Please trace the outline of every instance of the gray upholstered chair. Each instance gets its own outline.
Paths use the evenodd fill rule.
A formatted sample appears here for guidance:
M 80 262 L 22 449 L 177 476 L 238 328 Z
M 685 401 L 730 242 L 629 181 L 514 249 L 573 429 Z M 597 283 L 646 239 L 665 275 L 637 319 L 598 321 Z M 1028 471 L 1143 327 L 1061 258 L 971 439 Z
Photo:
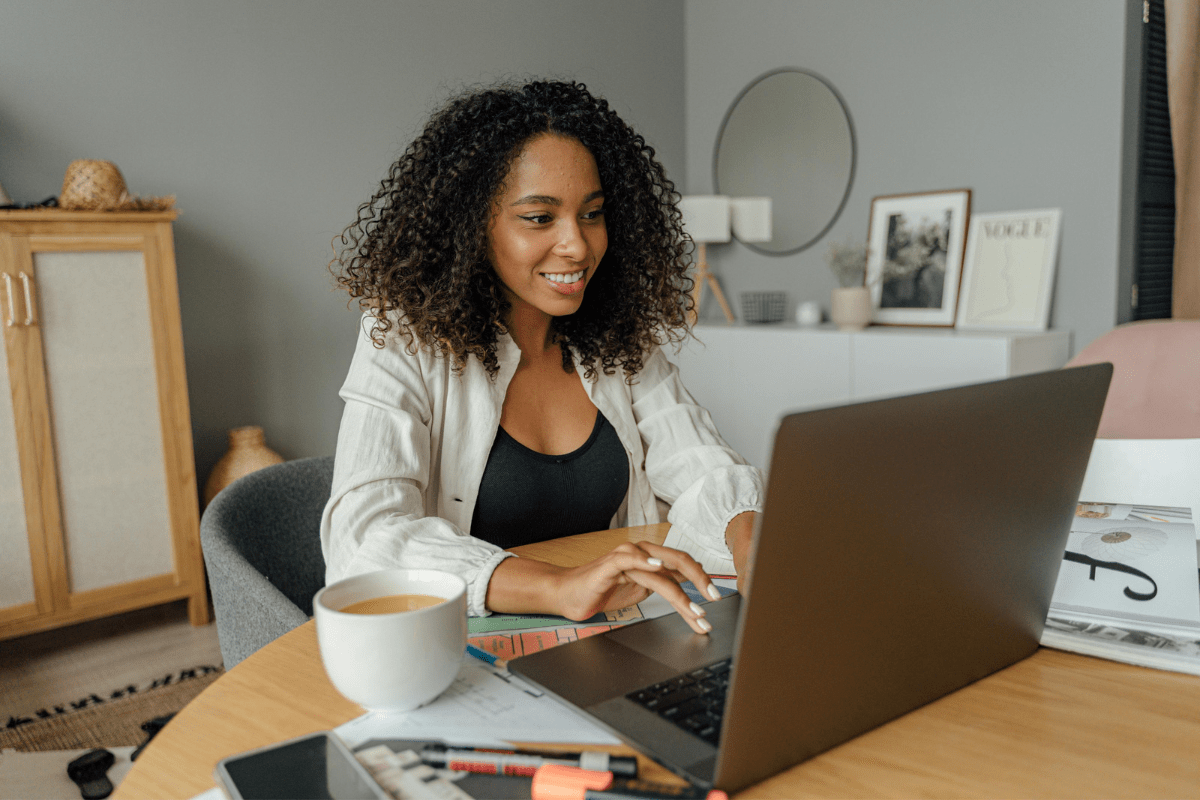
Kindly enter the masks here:
M 201 522 L 201 539 L 216 616 L 217 630 L 225 668 L 229 669 L 255 651 L 309 619 L 314 595 L 324 584 L 325 566 L 319 538 L 320 517 L 330 494 L 333 469 L 333 456 L 289 461 L 258 470 L 230 484 L 215 497 L 204 512 Z

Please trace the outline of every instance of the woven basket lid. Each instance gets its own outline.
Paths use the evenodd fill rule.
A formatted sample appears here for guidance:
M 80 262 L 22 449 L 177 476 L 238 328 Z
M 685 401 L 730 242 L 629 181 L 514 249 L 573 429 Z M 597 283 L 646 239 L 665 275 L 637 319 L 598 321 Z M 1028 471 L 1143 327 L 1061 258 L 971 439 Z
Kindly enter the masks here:
M 109 161 L 84 159 L 71 162 L 67 169 L 59 199 L 59 207 L 69 210 L 167 210 L 174 206 L 174 196 L 142 198 L 129 195 L 123 176 L 115 164 Z
M 77 210 L 108 210 L 119 208 L 127 196 L 126 184 L 117 166 L 111 162 L 98 160 L 75 160 L 68 166 L 59 200 L 59 206 L 64 209 Z

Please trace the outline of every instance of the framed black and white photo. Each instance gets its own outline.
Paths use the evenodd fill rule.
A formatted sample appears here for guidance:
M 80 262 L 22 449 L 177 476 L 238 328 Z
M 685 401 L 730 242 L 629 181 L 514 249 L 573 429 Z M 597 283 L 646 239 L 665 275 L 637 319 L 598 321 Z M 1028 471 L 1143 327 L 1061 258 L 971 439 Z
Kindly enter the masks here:
M 871 293 L 873 306 L 873 322 L 883 324 L 938 326 L 954 326 L 967 227 L 970 211 L 970 189 L 953 190 L 874 197 L 872 205 L 868 242 L 869 250 L 865 282 Z
M 1047 330 L 1060 235 L 1061 208 L 979 214 L 972 216 L 968 237 L 963 279 L 963 288 L 957 318 L 957 327 L 964 329 L 1002 329 L 1042 331 Z

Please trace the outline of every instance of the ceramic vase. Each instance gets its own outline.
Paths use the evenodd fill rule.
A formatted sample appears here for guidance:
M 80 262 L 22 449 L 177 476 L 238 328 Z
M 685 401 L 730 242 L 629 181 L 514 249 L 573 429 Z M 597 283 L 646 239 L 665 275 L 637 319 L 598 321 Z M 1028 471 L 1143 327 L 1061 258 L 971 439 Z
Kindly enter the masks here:
M 855 331 L 864 329 L 870 323 L 872 315 L 872 307 L 870 291 L 865 287 L 833 288 L 831 296 L 831 319 L 841 331 Z
M 214 466 L 205 485 L 203 501 L 204 507 L 225 487 L 239 478 L 264 467 L 283 462 L 283 458 L 266 445 L 263 429 L 257 426 L 246 426 L 232 429 L 228 433 L 229 449 Z
M 802 327 L 816 327 L 822 322 L 822 312 L 819 305 L 813 301 L 806 301 L 798 305 L 796 313 L 796 323 Z

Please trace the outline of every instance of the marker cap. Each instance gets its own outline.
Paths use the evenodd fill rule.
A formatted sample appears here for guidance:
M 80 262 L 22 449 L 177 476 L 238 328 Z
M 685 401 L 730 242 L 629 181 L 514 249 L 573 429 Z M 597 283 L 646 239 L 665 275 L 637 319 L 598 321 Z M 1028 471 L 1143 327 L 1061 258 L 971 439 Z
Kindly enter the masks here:
M 607 789 L 613 782 L 612 773 L 587 770 L 567 766 L 550 764 L 539 767 L 533 778 L 531 800 L 583 800 L 588 789 L 600 790 Z

